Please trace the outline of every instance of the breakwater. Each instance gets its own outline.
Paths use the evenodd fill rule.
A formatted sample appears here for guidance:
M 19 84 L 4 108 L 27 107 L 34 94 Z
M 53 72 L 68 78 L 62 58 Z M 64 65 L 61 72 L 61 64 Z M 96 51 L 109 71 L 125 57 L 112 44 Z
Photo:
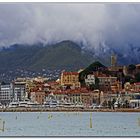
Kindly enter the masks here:
M 87 108 L 83 109 L 79 108 L 6 108 L 4 109 L 0 109 L 0 112 L 140 112 L 140 109 L 125 108 L 115 109 L 93 109 Z

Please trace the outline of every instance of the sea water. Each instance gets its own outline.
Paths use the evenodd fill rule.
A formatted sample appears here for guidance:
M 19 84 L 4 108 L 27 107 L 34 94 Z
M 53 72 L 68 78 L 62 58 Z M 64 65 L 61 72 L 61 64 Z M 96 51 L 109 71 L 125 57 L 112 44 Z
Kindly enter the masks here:
M 140 136 L 140 113 L 134 113 L 106 112 L 93 112 L 92 114 L 89 112 L 1 112 L 0 115 L 0 119 L 4 121 L 5 121 L 4 131 L 0 130 L 0 136 Z M 91 125 L 92 122 L 92 127 L 90 127 Z M 0 127 L 2 127 L 1 123 Z

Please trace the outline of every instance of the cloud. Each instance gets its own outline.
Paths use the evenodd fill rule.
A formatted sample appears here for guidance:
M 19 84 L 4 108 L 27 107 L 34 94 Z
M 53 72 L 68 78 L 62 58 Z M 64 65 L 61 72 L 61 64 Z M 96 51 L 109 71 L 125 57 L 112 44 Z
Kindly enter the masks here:
M 42 3 L 44 4 L 38 3 L 18 3 L 16 4 L 0 4 L 0 46 L 8 46 L 15 43 L 25 43 L 32 44 L 38 42 L 51 43 L 55 43 L 64 40 L 71 40 L 80 43 L 82 42 L 84 46 L 91 48 L 98 48 L 101 42 L 105 47 L 108 43 L 111 47 L 118 47 L 119 50 L 123 46 L 125 51 L 126 47 L 130 43 L 136 45 L 140 45 L 140 25 L 139 27 L 140 19 L 140 4 L 111 4 L 79 3 Z

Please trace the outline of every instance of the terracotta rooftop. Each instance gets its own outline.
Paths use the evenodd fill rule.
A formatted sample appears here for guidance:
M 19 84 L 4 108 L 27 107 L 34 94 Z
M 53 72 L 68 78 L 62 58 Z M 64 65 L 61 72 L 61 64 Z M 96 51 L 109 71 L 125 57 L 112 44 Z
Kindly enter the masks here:
M 63 75 L 78 75 L 80 73 L 76 72 L 63 72 Z
M 75 90 L 70 89 L 66 90 L 62 91 L 64 90 L 60 91 L 62 90 L 57 90 L 52 93 L 57 94 L 71 94 L 76 93 L 74 94 L 79 93 L 86 93 L 90 92 L 86 89 L 84 89 L 80 88 L 82 89 L 73 89 Z
M 136 82 L 138 83 L 133 83 L 136 85 L 140 85 L 140 82 Z

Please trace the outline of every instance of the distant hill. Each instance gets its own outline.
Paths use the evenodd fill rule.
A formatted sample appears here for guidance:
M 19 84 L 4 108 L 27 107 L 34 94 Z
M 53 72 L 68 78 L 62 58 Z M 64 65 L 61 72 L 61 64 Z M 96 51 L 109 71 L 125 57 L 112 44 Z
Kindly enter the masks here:
M 78 69 L 83 68 L 90 64 L 94 61 L 93 55 L 89 52 L 87 51 L 83 51 L 80 46 L 79 46 L 75 43 L 71 41 L 62 41 L 62 42 L 52 45 L 48 45 L 44 46 L 43 44 L 29 45 L 21 45 L 19 44 L 13 45 L 8 48 L 3 48 L 0 52 L 0 72 L 9 70 L 13 70 L 18 68 L 32 70 L 36 71 L 40 70 L 44 68 L 55 69 L 65 69 L 74 70 Z

